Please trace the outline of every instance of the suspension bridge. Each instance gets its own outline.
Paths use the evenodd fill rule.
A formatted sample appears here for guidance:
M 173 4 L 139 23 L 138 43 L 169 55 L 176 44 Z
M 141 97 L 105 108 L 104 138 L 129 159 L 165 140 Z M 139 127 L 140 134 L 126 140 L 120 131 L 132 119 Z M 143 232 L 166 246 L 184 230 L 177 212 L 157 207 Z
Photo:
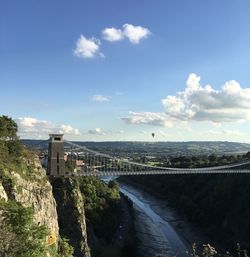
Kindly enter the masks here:
M 145 175 L 149 175 L 194 174 L 216 174 L 235 173 L 233 174 L 242 173 L 250 173 L 250 160 L 231 164 L 213 167 L 195 168 L 178 168 L 150 165 L 131 161 L 124 158 L 118 157 L 92 150 L 84 146 L 65 140 L 63 142 L 61 134 L 50 135 L 48 167 L 47 171 L 48 175 L 69 177 L 86 176 L 100 176 Z M 69 172 L 65 171 L 64 152 L 64 142 L 71 146 L 74 151 L 81 151 L 81 158 L 84 162 L 84 165 L 79 169 L 73 172 Z

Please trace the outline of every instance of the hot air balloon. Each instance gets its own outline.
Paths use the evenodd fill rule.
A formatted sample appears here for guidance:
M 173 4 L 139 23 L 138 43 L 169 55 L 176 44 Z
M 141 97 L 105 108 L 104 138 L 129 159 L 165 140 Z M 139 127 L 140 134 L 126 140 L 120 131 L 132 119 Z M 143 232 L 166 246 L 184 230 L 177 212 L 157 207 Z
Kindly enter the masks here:
M 155 133 L 152 133 L 152 137 L 154 138 L 155 137 Z

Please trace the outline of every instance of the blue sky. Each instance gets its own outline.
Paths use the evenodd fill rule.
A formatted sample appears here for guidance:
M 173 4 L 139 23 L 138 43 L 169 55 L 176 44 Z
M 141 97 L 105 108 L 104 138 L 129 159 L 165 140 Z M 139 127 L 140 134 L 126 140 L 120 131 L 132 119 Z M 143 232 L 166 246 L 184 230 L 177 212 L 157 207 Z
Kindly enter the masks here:
M 246 0 L 213 0 L 209 1 L 191 0 L 124 1 L 46 0 L 41 1 L 23 0 L 5 0 L 0 3 L 0 83 L 1 90 L 0 113 L 13 117 L 19 125 L 20 136 L 24 138 L 47 138 L 47 133 L 62 131 L 67 139 L 100 141 L 109 140 L 183 141 L 194 140 L 222 140 L 250 142 L 250 80 L 249 76 L 250 58 L 250 2 Z M 155 139 L 150 136 L 152 132 L 156 133 Z

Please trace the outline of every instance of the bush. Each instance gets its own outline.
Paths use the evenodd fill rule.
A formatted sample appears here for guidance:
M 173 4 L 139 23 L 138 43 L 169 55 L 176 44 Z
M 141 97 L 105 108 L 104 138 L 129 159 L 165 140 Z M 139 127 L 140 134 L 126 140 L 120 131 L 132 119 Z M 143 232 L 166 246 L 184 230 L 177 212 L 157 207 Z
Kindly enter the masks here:
M 0 202 L 0 209 L 2 216 L 2 220 L 0 224 L 0 256 L 11 257 L 44 257 L 48 250 L 48 246 L 46 244 L 46 238 L 49 233 L 48 229 L 44 226 L 39 226 L 33 222 L 33 210 L 30 208 L 26 208 L 17 203 L 13 201 L 6 202 Z

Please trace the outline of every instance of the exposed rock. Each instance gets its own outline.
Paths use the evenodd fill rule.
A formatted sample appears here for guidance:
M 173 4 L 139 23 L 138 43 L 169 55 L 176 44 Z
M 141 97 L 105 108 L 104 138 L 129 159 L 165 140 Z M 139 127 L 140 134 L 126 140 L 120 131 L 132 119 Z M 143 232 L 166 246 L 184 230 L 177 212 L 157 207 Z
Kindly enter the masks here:
M 20 203 L 25 207 L 32 207 L 34 210 L 34 220 L 37 224 L 41 225 L 45 225 L 49 228 L 51 232 L 56 234 L 57 238 L 58 238 L 59 233 L 58 220 L 56 208 L 56 203 L 52 191 L 52 187 L 48 180 L 46 180 L 45 175 L 45 171 L 40 169 L 36 172 L 44 179 L 31 181 L 23 179 L 18 173 L 12 172 L 12 175 L 15 180 L 15 185 L 12 192 L 15 200 Z
M 74 256 L 79 257 L 90 257 L 90 251 L 87 242 L 87 232 L 85 220 L 84 201 L 77 182 L 71 179 L 55 179 L 52 183 L 54 196 L 57 202 L 57 210 L 59 218 L 60 234 L 65 237 L 69 239 L 69 243 L 74 247 Z
M 69 239 L 69 243 L 75 248 L 74 256 L 78 257 L 90 257 L 90 253 L 87 241 L 87 232 L 85 220 L 85 215 L 83 198 L 79 188 L 75 184 L 73 180 L 67 179 L 69 180 L 58 179 L 59 183 L 59 189 L 58 187 L 58 183 L 50 182 L 47 177 L 44 169 L 42 169 L 39 159 L 33 156 L 31 159 L 23 158 L 20 170 L 18 165 L 18 170 L 14 168 L 10 172 L 7 168 L 1 172 L 0 183 L 0 199 L 4 199 L 5 201 L 12 200 L 20 203 L 25 207 L 32 207 L 34 211 L 34 222 L 40 225 L 44 225 L 48 227 L 52 235 L 55 235 L 57 240 L 56 245 L 58 248 L 59 238 L 61 237 L 65 237 Z M 53 257 L 48 252 L 47 257 Z M 60 226 L 60 234 L 59 231 L 59 224 Z M 53 193 L 55 193 L 55 199 L 53 194 Z
M 2 184 L 0 180 L 0 199 L 2 199 L 6 201 L 8 201 L 8 197 Z
M 30 160 L 25 160 L 27 166 L 26 169 L 30 171 L 30 175 L 25 176 L 21 170 L 25 168 L 20 164 L 20 170 L 15 170 L 7 173 L 9 173 L 7 181 L 3 180 L 0 184 L 0 197 L 6 200 L 10 199 L 20 203 L 25 207 L 32 207 L 34 211 L 34 222 L 40 225 L 45 225 L 48 227 L 52 234 L 56 235 L 57 241 L 58 242 L 59 237 L 58 216 L 57 218 L 56 204 L 55 200 L 53 196 L 52 187 L 46 176 L 46 172 L 42 168 L 38 158 L 34 157 Z

